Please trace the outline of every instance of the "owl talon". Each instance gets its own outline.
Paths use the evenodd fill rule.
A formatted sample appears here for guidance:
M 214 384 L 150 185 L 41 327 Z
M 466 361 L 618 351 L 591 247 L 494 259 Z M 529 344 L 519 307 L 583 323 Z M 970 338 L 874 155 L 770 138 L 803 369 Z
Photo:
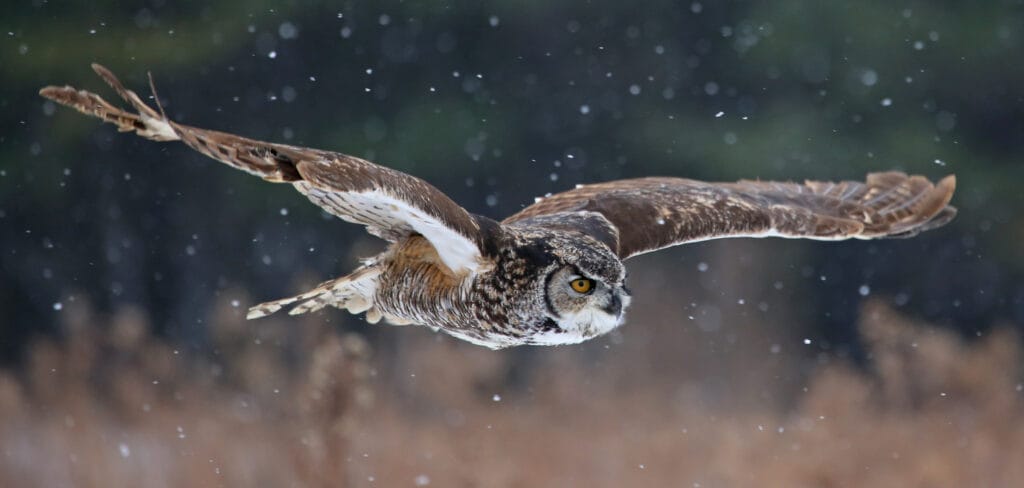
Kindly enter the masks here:
M 339 308 L 344 308 L 355 314 L 368 310 L 373 306 L 372 295 L 376 285 L 376 279 L 379 271 L 372 267 L 364 267 L 350 275 L 326 281 L 309 291 L 292 297 L 267 302 L 251 307 L 246 315 L 247 319 L 256 319 L 272 314 L 293 303 L 300 302 L 288 311 L 288 315 L 297 315 L 317 311 L 329 305 Z
M 371 301 L 362 297 L 352 296 L 344 303 L 343 307 L 352 314 L 358 314 L 369 310 L 373 305 Z

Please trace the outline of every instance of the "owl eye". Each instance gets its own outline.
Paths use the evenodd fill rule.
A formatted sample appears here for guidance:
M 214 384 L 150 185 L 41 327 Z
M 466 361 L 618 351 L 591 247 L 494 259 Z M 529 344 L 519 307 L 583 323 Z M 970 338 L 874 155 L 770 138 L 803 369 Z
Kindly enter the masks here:
M 593 280 L 582 278 L 571 280 L 570 285 L 573 290 L 581 294 L 585 294 L 589 292 L 593 289 Z

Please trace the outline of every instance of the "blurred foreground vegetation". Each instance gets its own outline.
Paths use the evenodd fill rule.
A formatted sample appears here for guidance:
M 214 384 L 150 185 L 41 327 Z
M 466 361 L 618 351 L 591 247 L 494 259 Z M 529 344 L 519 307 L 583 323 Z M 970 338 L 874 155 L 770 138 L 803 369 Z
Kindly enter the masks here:
M 0 486 L 622 486 L 639 484 L 655 486 L 1012 486 L 1024 476 L 1019 454 L 1024 448 L 1024 406 L 1020 339 L 1006 327 L 971 345 L 930 325 L 909 320 L 878 300 L 866 303 L 859 327 L 871 358 L 863 370 L 843 361 L 820 366 L 809 375 L 790 409 L 760 401 L 738 406 L 748 392 L 731 391 L 724 407 L 708 402 L 706 378 L 683 383 L 659 374 L 632 375 L 624 355 L 608 355 L 612 377 L 599 375 L 582 354 L 542 361 L 544 371 L 528 389 L 484 389 L 508 364 L 474 347 L 421 339 L 407 361 L 418 365 L 414 378 L 388 377 L 374 370 L 367 342 L 354 335 L 339 336 L 307 319 L 297 325 L 277 318 L 250 329 L 237 309 L 223 303 L 212 332 L 218 353 L 213 357 L 196 357 L 152 336 L 143 315 L 127 308 L 110 317 L 95 316 L 83 305 L 68 311 L 64 341 L 34 340 L 23 373 L 0 372 Z M 729 367 L 738 373 L 765 367 L 747 356 Z

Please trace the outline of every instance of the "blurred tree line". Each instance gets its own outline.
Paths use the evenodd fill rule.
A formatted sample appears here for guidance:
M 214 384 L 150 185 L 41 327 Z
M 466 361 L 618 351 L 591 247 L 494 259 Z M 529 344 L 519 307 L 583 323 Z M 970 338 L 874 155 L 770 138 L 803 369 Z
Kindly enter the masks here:
M 94 61 L 107 65 L 137 92 L 147 93 L 146 71 L 151 71 L 168 114 L 180 122 L 263 139 L 348 152 L 424 178 L 473 211 L 500 218 L 540 196 L 582 183 L 655 174 L 708 179 L 860 179 L 868 171 L 896 169 L 930 176 L 957 173 L 959 217 L 949 227 L 909 241 L 763 244 L 764 252 L 724 243 L 707 243 L 646 258 L 678 269 L 679 281 L 697 282 L 696 262 L 713 249 L 738 249 L 735 262 L 753 259 L 765 289 L 794 279 L 807 282 L 777 304 L 824 344 L 848 348 L 857 305 L 868 293 L 887 297 L 910 312 L 973 333 L 998 318 L 1024 324 L 1024 88 L 1024 5 L 1021 1 L 943 2 L 836 1 L 722 2 L 683 1 L 503 2 L 114 2 L 22 2 L 6 4 L 0 17 L 0 218 L 0 359 L 16 360 L 27 336 L 56 328 L 56 317 L 70 300 L 87 300 L 106 310 L 130 303 L 147 310 L 160 332 L 200 348 L 207 344 L 207 316 L 226 289 L 245 283 L 248 293 L 239 306 L 298 292 L 297 286 L 345 272 L 381 246 L 357 227 L 329 218 L 285 185 L 274 186 L 219 165 L 176 144 L 159 144 L 120 134 L 96 121 L 45 102 L 35 92 L 47 84 L 70 84 L 115 98 L 87 67 Z M 323 321 L 347 324 L 355 320 L 333 311 Z

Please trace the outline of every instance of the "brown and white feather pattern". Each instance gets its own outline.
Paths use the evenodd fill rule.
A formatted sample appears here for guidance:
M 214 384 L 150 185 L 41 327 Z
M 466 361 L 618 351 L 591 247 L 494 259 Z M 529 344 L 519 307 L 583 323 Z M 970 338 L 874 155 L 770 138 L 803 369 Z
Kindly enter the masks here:
M 94 93 L 69 87 L 46 87 L 39 92 L 45 97 L 117 125 L 120 131 L 134 131 L 140 136 L 159 141 L 179 140 L 202 154 L 273 182 L 290 182 L 313 202 L 331 213 L 348 221 L 365 225 L 370 232 L 392 242 L 415 233 L 423 235 L 435 245 L 447 265 L 459 272 L 475 272 L 481 261 L 480 249 L 484 238 L 480 230 L 481 217 L 472 215 L 433 186 L 416 177 L 345 154 L 253 140 L 227 133 L 197 128 L 174 122 L 144 103 L 133 91 L 126 89 L 110 71 L 97 64 L 92 64 L 94 71 L 139 112 L 134 114 L 113 106 Z
M 865 182 L 844 181 L 839 183 L 808 181 L 802 184 L 743 180 L 735 183 L 711 183 L 687 179 L 652 177 L 587 185 L 543 199 L 507 219 L 502 223 L 529 222 L 560 215 L 567 223 L 595 214 L 601 214 L 616 231 L 617 238 L 600 237 L 623 258 L 679 244 L 726 237 L 782 237 L 827 240 L 908 237 L 946 223 L 956 214 L 955 208 L 948 205 L 955 188 L 955 178 L 951 175 L 934 184 L 924 177 L 895 172 L 870 173 Z
M 947 223 L 957 212 L 949 204 L 956 182 L 951 175 L 934 184 L 923 177 L 894 172 L 869 174 L 866 181 L 785 183 L 752 181 L 712 183 L 676 178 L 646 178 L 587 185 L 542 200 L 500 223 L 466 211 L 439 190 L 418 178 L 345 154 L 253 140 L 236 135 L 179 124 L 167 118 L 153 90 L 158 111 L 122 85 L 110 71 L 94 63 L 93 70 L 134 109 L 128 112 L 85 90 L 51 86 L 40 90 L 42 96 L 155 141 L 180 141 L 203 154 L 272 182 L 290 183 L 316 205 L 346 221 L 364 225 L 369 232 L 390 242 L 387 250 L 367 260 L 350 275 L 325 281 L 308 292 L 251 307 L 248 318 L 258 318 L 291 306 L 290 314 L 306 313 L 332 306 L 366 314 L 367 321 L 426 325 L 491 349 L 526 344 L 543 345 L 574 344 L 603 334 L 621 325 L 630 300 L 623 258 L 677 244 L 724 237 L 786 237 L 834 240 L 852 238 L 907 237 Z

